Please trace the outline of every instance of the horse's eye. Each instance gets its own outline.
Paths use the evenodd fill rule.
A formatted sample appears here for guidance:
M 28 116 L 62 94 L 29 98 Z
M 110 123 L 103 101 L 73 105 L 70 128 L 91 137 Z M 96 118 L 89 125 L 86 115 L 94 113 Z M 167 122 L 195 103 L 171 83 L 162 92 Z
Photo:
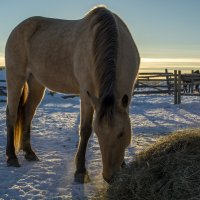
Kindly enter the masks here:
M 122 132 L 120 132 L 117 137 L 117 138 L 121 138 L 122 137 L 124 133 Z

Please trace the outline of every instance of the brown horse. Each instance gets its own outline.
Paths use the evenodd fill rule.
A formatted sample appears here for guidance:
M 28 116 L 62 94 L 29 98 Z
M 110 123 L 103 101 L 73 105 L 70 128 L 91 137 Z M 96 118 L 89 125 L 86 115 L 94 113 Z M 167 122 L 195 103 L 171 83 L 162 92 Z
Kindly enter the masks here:
M 16 154 L 20 150 L 25 151 L 25 159 L 32 161 L 38 160 L 38 158 L 32 149 L 30 139 L 31 122 L 37 107 L 43 97 L 45 88 L 62 93 L 71 93 L 80 94 L 81 104 L 80 140 L 76 156 L 76 165 L 75 180 L 83 182 L 87 175 L 85 164 L 85 156 L 87 144 L 92 131 L 93 111 L 95 114 L 93 128 L 98 138 L 102 155 L 103 169 L 103 176 L 106 181 L 110 181 L 115 172 L 119 170 L 124 160 L 124 155 L 125 149 L 129 144 L 131 136 L 131 126 L 129 116 L 129 106 L 131 98 L 132 90 L 138 71 L 140 60 L 137 48 L 128 29 L 121 19 L 115 14 L 103 7 L 96 7 L 87 14 L 83 19 L 77 20 L 64 20 L 40 17 L 34 17 L 27 19 L 18 25 L 12 32 L 7 42 L 6 49 L 6 69 L 8 94 L 7 109 L 7 165 L 10 166 L 20 167 Z

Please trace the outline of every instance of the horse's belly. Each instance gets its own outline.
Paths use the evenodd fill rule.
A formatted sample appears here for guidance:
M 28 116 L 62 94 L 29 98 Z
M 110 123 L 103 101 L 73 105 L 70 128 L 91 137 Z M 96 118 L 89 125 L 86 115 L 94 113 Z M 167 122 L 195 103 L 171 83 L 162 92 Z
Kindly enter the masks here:
M 71 74 L 71 76 L 68 74 L 64 73 L 52 72 L 50 73 L 47 71 L 44 73 L 35 74 L 33 71 L 33 74 L 38 81 L 44 86 L 49 89 L 56 92 L 65 93 L 79 94 L 79 85 L 76 80 Z
M 46 81 L 45 84 L 46 87 L 51 90 L 54 91 L 61 93 L 66 93 L 77 94 L 81 93 L 79 92 L 79 88 L 78 86 L 74 87 L 76 86 L 72 83 L 66 82 L 57 81 L 57 82 L 58 83 L 54 84 L 50 81 Z

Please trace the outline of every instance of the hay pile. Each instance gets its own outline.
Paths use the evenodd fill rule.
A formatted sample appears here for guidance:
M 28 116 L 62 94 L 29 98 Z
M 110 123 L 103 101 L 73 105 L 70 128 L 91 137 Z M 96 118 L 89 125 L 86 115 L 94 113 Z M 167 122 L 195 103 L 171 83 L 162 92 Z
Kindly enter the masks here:
M 132 199 L 137 200 L 200 200 L 200 129 L 180 131 L 169 136 L 163 138 L 148 149 L 140 153 L 135 160 L 130 166 L 120 172 L 102 199 L 124 200 L 128 200 Z

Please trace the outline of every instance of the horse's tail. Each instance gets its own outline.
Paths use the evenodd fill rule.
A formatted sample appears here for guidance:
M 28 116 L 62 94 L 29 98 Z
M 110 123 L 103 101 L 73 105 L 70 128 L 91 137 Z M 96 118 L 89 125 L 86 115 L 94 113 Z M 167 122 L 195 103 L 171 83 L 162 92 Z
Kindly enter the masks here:
M 112 107 L 114 103 L 114 92 L 116 76 L 117 52 L 118 54 L 118 30 L 116 21 L 113 13 L 104 7 L 97 7 L 91 11 L 88 15 L 91 20 L 91 27 L 94 39 L 93 40 L 92 49 L 93 53 L 93 57 L 95 68 L 95 75 L 100 98 L 102 106 L 102 116 L 109 110 L 108 107 Z
M 28 85 L 29 84 L 25 83 L 23 88 L 20 100 L 18 107 L 17 120 L 15 124 L 14 131 L 14 141 L 15 151 L 18 152 L 22 149 L 23 136 L 24 126 L 25 118 L 24 105 L 27 99 L 28 95 Z

